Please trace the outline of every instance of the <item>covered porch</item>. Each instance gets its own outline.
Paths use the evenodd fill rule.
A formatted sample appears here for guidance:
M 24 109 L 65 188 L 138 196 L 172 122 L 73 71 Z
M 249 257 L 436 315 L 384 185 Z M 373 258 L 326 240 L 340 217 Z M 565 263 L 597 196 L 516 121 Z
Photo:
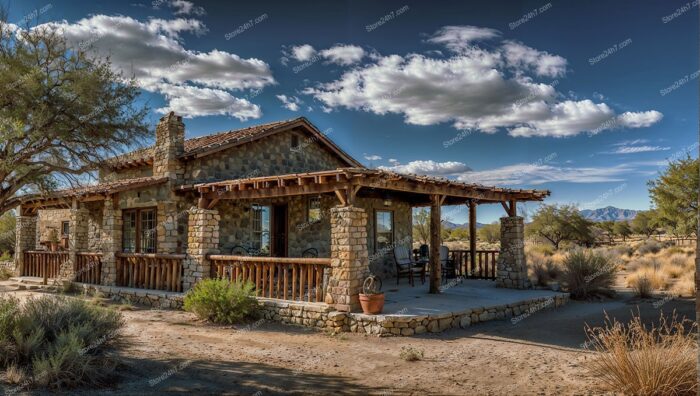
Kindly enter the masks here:
M 517 190 L 461 183 L 437 178 L 402 175 L 386 171 L 361 168 L 341 168 L 335 170 L 220 181 L 193 185 L 169 185 L 166 178 L 143 178 L 126 182 L 106 183 L 84 190 L 21 200 L 19 207 L 16 258 L 18 275 L 68 280 L 88 284 L 179 293 L 186 292 L 199 280 L 210 277 L 253 281 L 259 298 L 323 304 L 336 311 L 358 312 L 362 282 L 376 268 L 372 265 L 379 260 L 393 260 L 393 250 L 399 246 L 413 247 L 410 232 L 410 209 L 414 207 L 430 207 L 430 260 L 427 266 L 429 279 L 426 285 L 411 288 L 413 294 L 441 294 L 447 282 L 441 279 L 440 256 L 440 215 L 442 205 L 465 205 L 469 212 L 470 236 L 469 249 L 450 251 L 450 258 L 460 279 L 488 279 L 488 283 L 508 288 L 528 288 L 524 251 L 523 219 L 517 216 L 517 202 L 543 200 L 550 192 L 538 190 Z M 328 231 L 312 231 L 317 255 L 304 254 L 306 246 L 279 245 L 272 234 L 269 251 L 251 254 L 233 250 L 238 242 L 225 242 L 239 227 L 226 205 L 289 202 L 308 197 L 318 197 L 323 204 L 318 208 L 328 221 Z M 159 243 L 152 253 L 123 251 L 123 213 L 132 210 L 123 206 L 146 189 L 167 189 L 168 200 L 160 200 L 151 225 Z M 69 249 L 56 252 L 36 249 L 37 211 L 57 207 L 69 209 Z M 501 249 L 497 251 L 478 251 L 476 243 L 476 215 L 478 204 L 501 204 L 507 213 L 501 220 Z M 402 225 L 404 231 L 386 237 L 380 246 L 377 240 L 376 208 L 388 202 L 397 210 L 409 210 L 408 225 Z M 299 225 L 289 220 L 280 223 L 286 239 L 299 231 Z M 94 244 L 92 232 L 93 223 L 99 224 L 100 232 Z M 385 292 L 392 287 L 391 282 L 385 282 Z M 176 208 L 185 204 L 189 209 L 181 211 Z M 386 292 L 389 301 L 393 292 Z

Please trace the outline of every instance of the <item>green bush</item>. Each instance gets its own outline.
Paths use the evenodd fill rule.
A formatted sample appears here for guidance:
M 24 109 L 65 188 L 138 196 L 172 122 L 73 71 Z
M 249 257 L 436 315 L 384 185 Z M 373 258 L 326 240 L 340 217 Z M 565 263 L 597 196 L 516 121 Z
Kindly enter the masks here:
M 586 299 L 601 295 L 612 295 L 611 288 L 615 281 L 617 267 L 613 261 L 608 256 L 590 251 L 586 251 L 582 249 L 577 249 L 567 254 L 564 260 L 564 279 L 572 298 L 577 299 Z
M 215 323 L 232 324 L 257 315 L 258 303 L 254 296 L 254 284 L 250 282 L 230 282 L 220 279 L 206 279 L 197 283 L 193 289 L 184 298 L 184 309 L 195 314 L 199 317 Z
M 43 387 L 55 390 L 59 390 L 82 386 L 105 386 L 114 378 L 116 362 L 104 356 L 104 351 L 115 343 L 124 324 L 121 314 L 115 311 L 92 306 L 81 300 L 64 297 L 46 296 L 28 300 L 22 305 L 15 297 L 0 297 L 0 367 L 15 374 L 6 377 L 7 381 L 15 382 L 23 377 L 30 379 L 22 384 L 31 387 Z
M 0 281 L 8 280 L 10 278 L 14 275 L 13 272 L 5 267 L 0 267 Z

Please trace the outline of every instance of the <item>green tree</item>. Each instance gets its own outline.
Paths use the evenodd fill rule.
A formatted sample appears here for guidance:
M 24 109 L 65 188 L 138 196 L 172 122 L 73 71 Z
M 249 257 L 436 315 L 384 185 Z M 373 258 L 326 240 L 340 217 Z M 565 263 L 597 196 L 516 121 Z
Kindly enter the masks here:
M 603 232 L 607 235 L 609 244 L 614 242 L 614 238 L 617 233 L 615 227 L 615 222 L 613 221 L 602 221 L 597 224 L 599 228 L 603 230 Z
M 647 211 L 639 211 L 631 222 L 632 231 L 636 234 L 644 235 L 648 238 L 656 232 L 657 225 L 656 214 L 653 210 Z
M 459 240 L 463 241 L 465 240 L 469 240 L 469 229 L 465 227 L 458 227 L 452 230 L 450 235 L 453 240 Z
M 670 162 L 667 169 L 656 179 L 648 182 L 650 197 L 655 207 L 659 224 L 676 236 L 695 235 L 697 226 L 698 206 L 698 191 L 700 187 L 700 162 L 696 159 L 692 159 L 689 154 L 686 158 Z
M 47 191 L 65 183 L 73 184 L 82 180 L 87 172 L 96 170 L 106 157 L 112 156 L 124 148 L 139 143 L 149 132 L 143 121 L 148 109 L 134 106 L 139 90 L 133 80 L 127 81 L 111 69 L 109 60 L 91 57 L 86 52 L 69 47 L 61 32 L 51 27 L 41 26 L 30 29 L 15 29 L 4 19 L 0 19 L 0 131 L 0 213 L 6 212 L 14 204 L 9 200 L 19 191 Z
M 428 210 L 424 208 L 420 208 L 413 212 L 413 240 L 418 242 L 421 244 L 428 244 L 430 237 L 430 214 Z
M 493 222 L 495 223 L 485 225 L 477 230 L 477 235 L 480 240 L 490 243 L 494 243 L 500 241 L 500 224 L 497 222 Z
M 626 240 L 626 238 L 632 234 L 632 230 L 628 222 L 624 221 L 620 221 L 615 223 L 614 228 L 616 234 L 622 236 L 624 243 Z
M 540 237 L 550 242 L 557 249 L 559 249 L 560 244 L 565 241 L 577 242 L 582 244 L 589 245 L 593 244 L 595 240 L 592 230 L 593 223 L 581 216 L 576 207 L 572 205 L 543 205 L 533 217 L 533 220 L 527 228 L 527 233 L 533 236 Z

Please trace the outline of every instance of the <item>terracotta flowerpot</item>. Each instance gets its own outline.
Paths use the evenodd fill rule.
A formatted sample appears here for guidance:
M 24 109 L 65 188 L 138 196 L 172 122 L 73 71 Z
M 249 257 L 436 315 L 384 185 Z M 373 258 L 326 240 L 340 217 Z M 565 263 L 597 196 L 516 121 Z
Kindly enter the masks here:
M 364 314 L 378 314 L 382 312 L 385 300 L 385 297 L 383 293 L 375 294 L 365 294 L 359 293 L 359 300 Z

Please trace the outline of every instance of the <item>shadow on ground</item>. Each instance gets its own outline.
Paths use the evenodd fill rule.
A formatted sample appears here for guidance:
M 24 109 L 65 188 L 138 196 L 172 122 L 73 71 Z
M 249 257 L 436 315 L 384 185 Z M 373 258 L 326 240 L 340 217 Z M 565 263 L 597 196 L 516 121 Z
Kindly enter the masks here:
M 585 302 L 571 300 L 567 305 L 551 310 L 543 310 L 521 319 L 514 324 L 511 320 L 502 320 L 487 322 L 465 329 L 456 329 L 436 335 L 432 334 L 424 335 L 424 338 L 454 339 L 461 338 L 471 338 L 496 339 L 503 342 L 520 343 L 534 343 L 553 348 L 569 348 L 580 349 L 587 339 L 584 329 L 586 324 L 595 327 L 604 325 L 606 313 L 610 318 L 625 323 L 629 322 L 633 315 L 639 313 L 644 323 L 658 325 L 661 313 L 668 318 L 675 312 L 678 318 L 684 317 L 695 321 L 695 300 L 690 298 L 658 299 L 640 301 L 632 298 L 631 293 L 620 293 L 615 299 L 599 302 Z

